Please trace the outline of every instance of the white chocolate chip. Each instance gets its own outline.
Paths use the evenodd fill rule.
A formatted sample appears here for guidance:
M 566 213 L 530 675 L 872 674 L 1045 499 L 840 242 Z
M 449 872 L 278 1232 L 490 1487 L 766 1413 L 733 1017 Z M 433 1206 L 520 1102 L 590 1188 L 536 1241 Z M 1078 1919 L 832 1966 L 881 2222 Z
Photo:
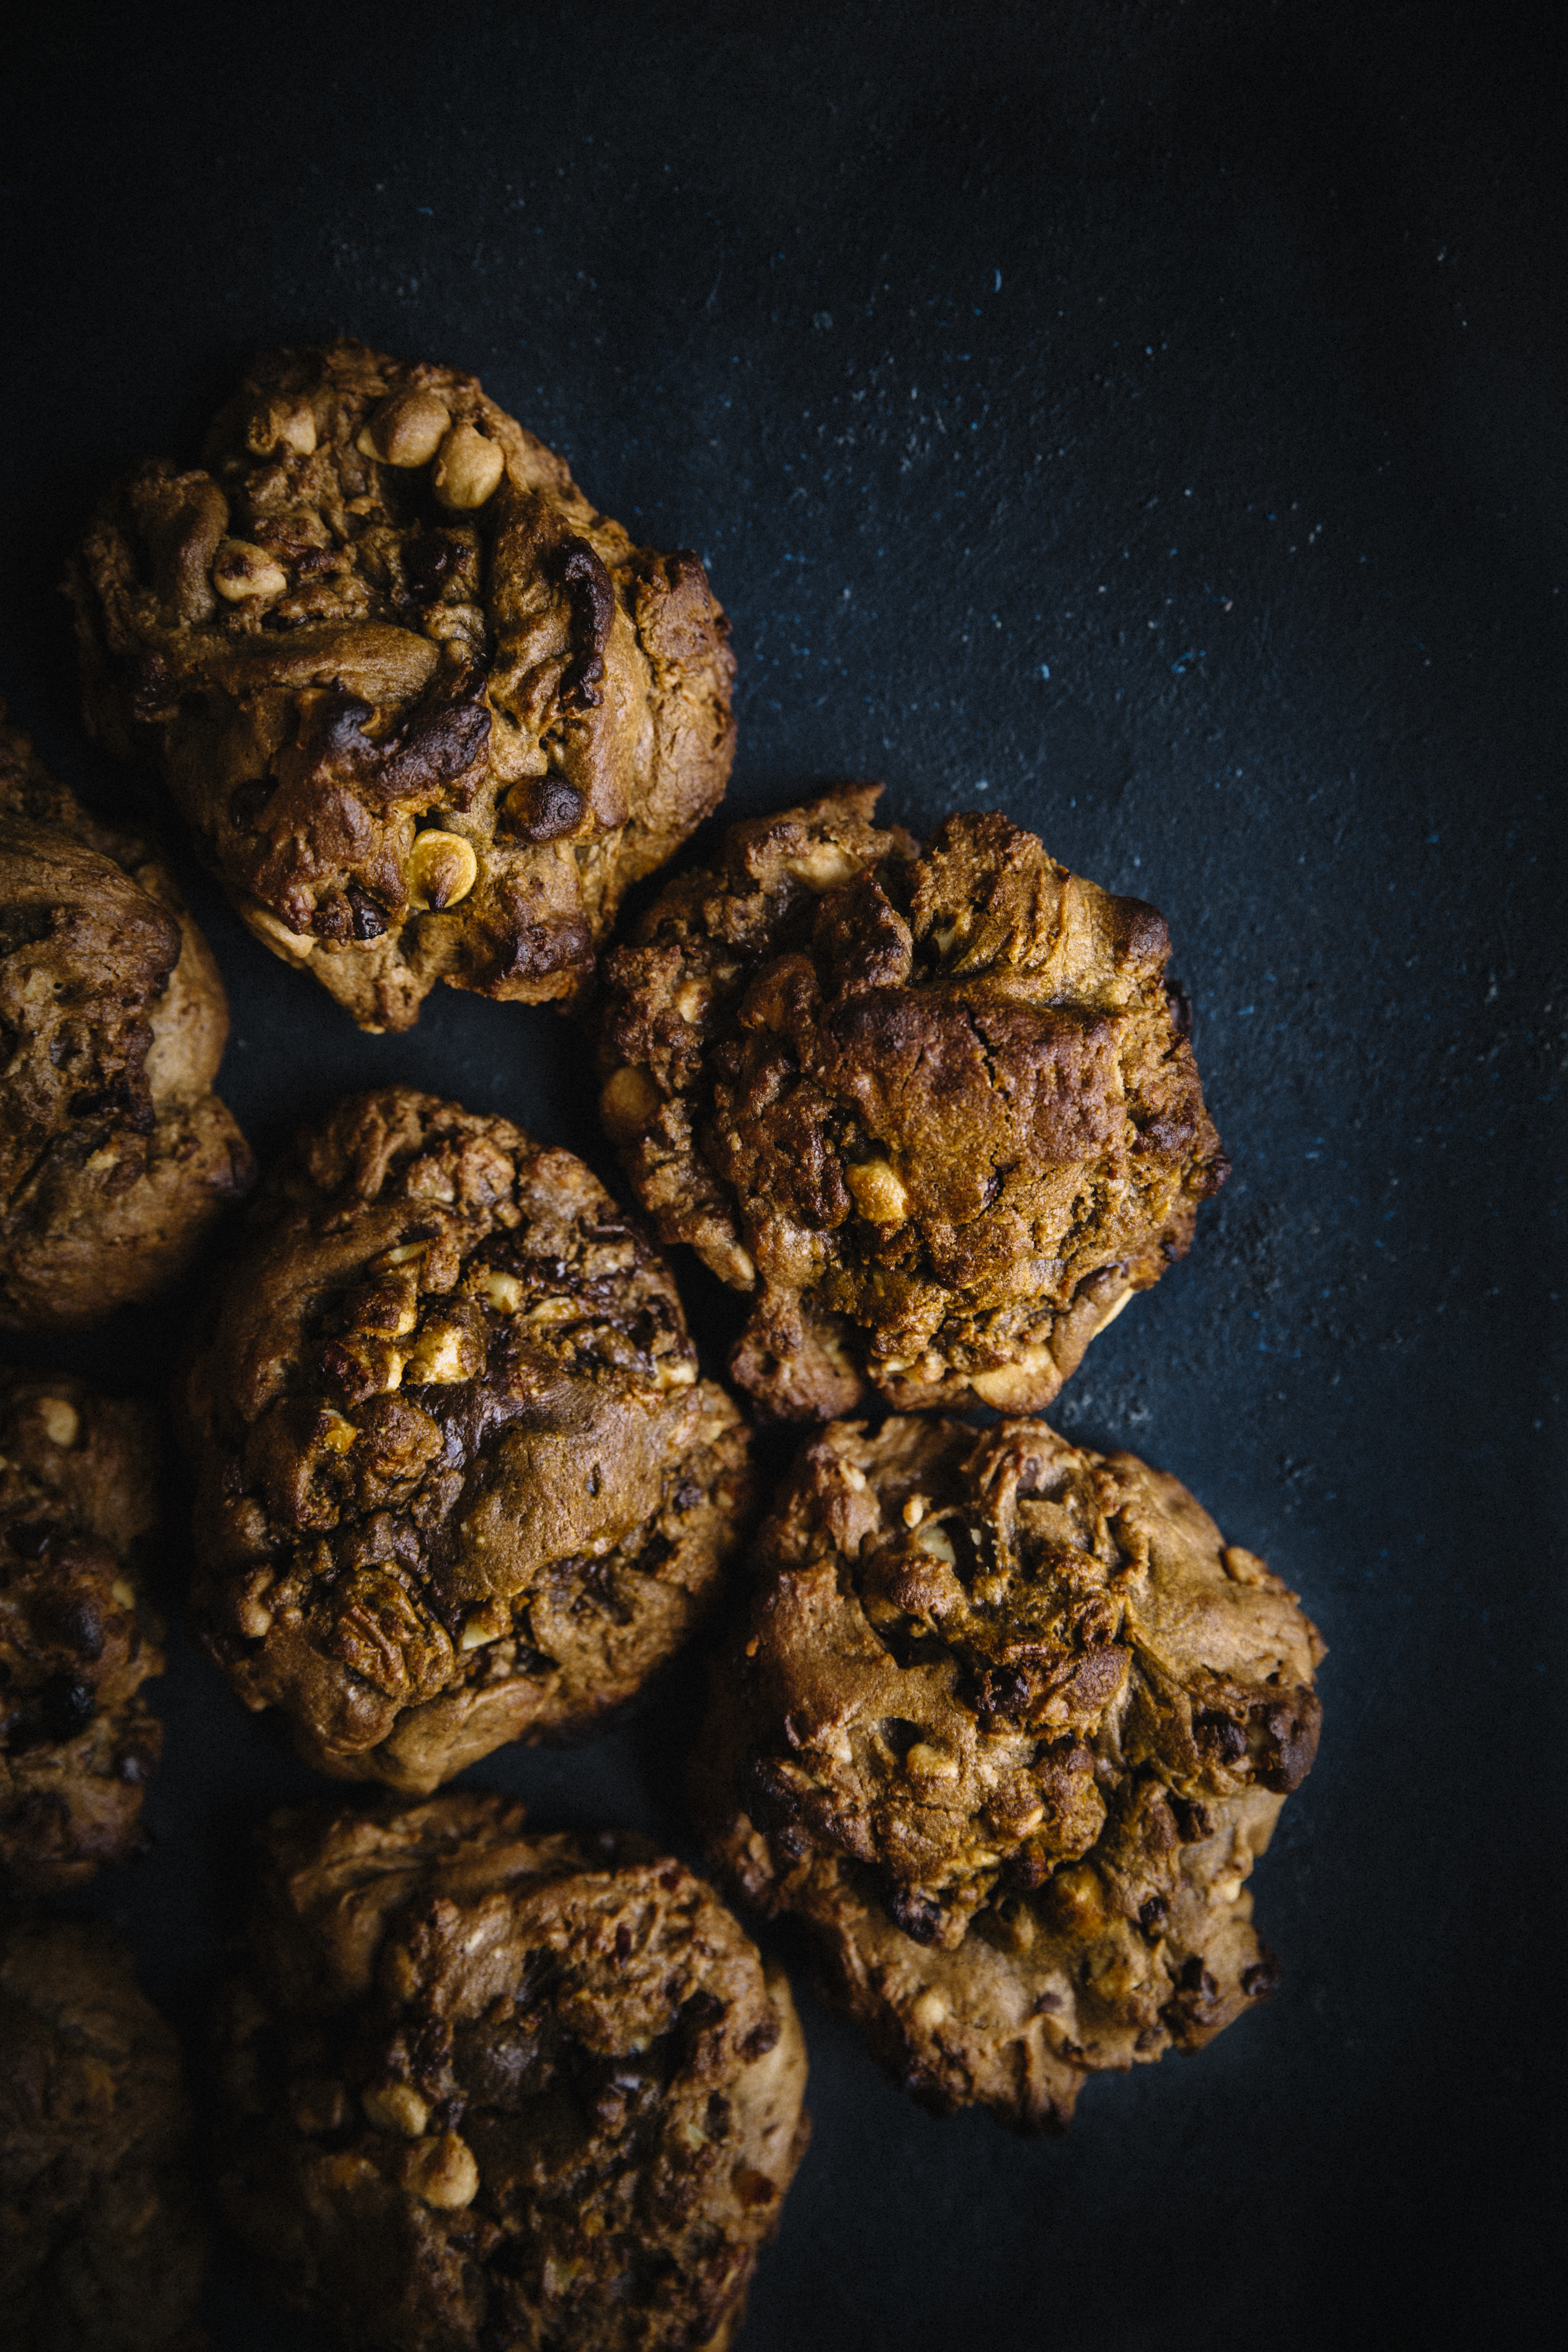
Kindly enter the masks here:
M 824 893 L 858 873 L 861 867 L 861 861 L 841 845 L 826 841 L 820 841 L 785 861 L 786 870 L 804 882 L 815 894 Z
M 111 1581 L 110 1589 L 111 1596 L 121 1608 L 129 1611 L 135 1609 L 137 1596 L 134 1589 L 125 1577 L 117 1577 Z
M 866 1488 L 867 1481 L 864 1473 L 859 1467 L 851 1462 L 841 1460 L 838 1466 L 845 1482 L 854 1492 L 861 1492 Z
M 689 1025 L 695 1025 L 700 1022 L 710 996 L 710 991 L 706 983 L 692 980 L 686 982 L 677 991 L 674 1001 L 682 1020 Z
M 956 1557 L 953 1545 L 945 1527 L 939 1524 L 923 1528 L 916 1538 L 916 1549 L 950 1566 L 955 1565 Z
M 433 827 L 416 835 L 408 858 L 408 884 L 410 902 L 422 910 L 441 911 L 459 902 L 472 890 L 478 873 L 478 859 L 472 845 L 463 836 Z
M 511 1315 L 517 1313 L 524 1296 L 523 1285 L 515 1275 L 494 1269 L 486 1271 L 478 1287 L 487 1305 L 499 1313 Z
M 63 1450 L 74 1446 L 79 1433 L 79 1416 L 75 1407 L 65 1398 L 46 1395 L 38 1400 L 37 1417 L 49 1442 Z
M 945 2020 L 949 2012 L 949 2006 L 944 1997 L 933 1989 L 929 1989 L 920 1994 L 911 2005 L 910 2013 L 912 2022 L 922 2032 L 931 2032 Z
M 437 501 L 453 510 L 469 510 L 482 506 L 498 488 L 505 469 L 505 456 L 499 444 L 481 435 L 470 423 L 454 426 L 441 441 L 433 477 L 433 486 Z
M 678 1359 L 661 1363 L 658 1369 L 658 1386 L 667 1391 L 694 1384 L 698 1376 L 696 1366 L 688 1360 Z
M 916 1495 L 910 1497 L 903 1506 L 902 1516 L 905 1524 L 912 1528 L 920 1525 L 926 1513 L 927 1504 L 923 1496 Z
M 605 1084 L 601 1096 L 601 1114 L 613 1139 L 628 1140 L 653 1118 L 659 1106 L 660 1097 L 651 1078 L 641 1069 L 628 1064 L 614 1073 Z
M 962 1773 L 959 1759 L 949 1752 L 924 1741 L 918 1741 L 911 1745 L 905 1757 L 905 1769 L 910 1776 L 921 1780 L 944 1781 L 956 1780 Z

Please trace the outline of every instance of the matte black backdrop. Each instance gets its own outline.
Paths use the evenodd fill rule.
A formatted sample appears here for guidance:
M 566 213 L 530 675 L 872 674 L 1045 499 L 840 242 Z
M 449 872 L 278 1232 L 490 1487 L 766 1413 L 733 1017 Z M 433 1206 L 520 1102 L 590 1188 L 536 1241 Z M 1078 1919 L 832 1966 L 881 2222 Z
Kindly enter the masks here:
M 108 806 L 132 786 L 81 739 L 58 576 L 66 546 L 106 478 L 146 452 L 187 450 L 247 349 L 337 331 L 471 367 L 644 539 L 699 547 L 735 624 L 742 750 L 729 814 L 760 811 L 846 776 L 886 776 L 890 811 L 919 828 L 960 806 L 1003 804 L 1086 874 L 1159 903 L 1196 1003 L 1199 1061 L 1236 1171 L 1185 1263 L 1096 1346 L 1055 1417 L 1172 1468 L 1299 1589 L 1330 1640 L 1323 1756 L 1256 1882 L 1286 1989 L 1204 2055 L 1094 2085 L 1068 2141 L 1022 2144 L 981 2116 L 935 2123 L 879 2078 L 851 2030 L 808 2001 L 816 2140 L 757 2283 L 745 2347 L 1184 2347 L 1459 2341 L 1524 2323 L 1543 2277 L 1559 2011 L 1546 1911 L 1563 1843 L 1553 1727 L 1549 1231 L 1565 993 L 1552 857 L 1559 782 L 1563 465 L 1561 324 L 1561 53 L 1545 8 L 911 5 L 840 11 L 474 7 L 39 12 L 1 166 L 7 241 L 3 686 L 59 771 Z M 222 1087 L 262 1150 L 342 1087 L 397 1076 L 510 1113 L 608 1173 L 578 1034 L 556 1015 L 439 994 L 409 1038 L 373 1040 L 251 941 L 180 848 L 181 870 L 226 971 L 235 1023 Z M 150 1853 L 87 1898 L 133 1936 L 148 1988 L 198 2038 L 247 1823 L 310 1780 L 176 1640 Z M 565 1821 L 635 1820 L 683 1844 L 678 1777 L 693 1702 L 685 1685 L 629 1734 L 570 1755 L 499 1755 L 472 1775 Z M 180 1307 L 28 1354 L 155 1393 L 179 1339 Z M 219 2352 L 305 2342 L 255 2305 L 227 2261 L 213 2304 Z M 733 1308 L 688 1265 L 687 1295 L 715 1366 Z

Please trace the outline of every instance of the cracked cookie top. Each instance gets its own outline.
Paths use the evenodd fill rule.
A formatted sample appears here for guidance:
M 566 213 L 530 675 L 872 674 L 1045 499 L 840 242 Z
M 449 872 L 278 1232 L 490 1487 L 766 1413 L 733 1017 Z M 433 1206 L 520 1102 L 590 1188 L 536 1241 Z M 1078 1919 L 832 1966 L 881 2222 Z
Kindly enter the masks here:
M 724 1391 L 701 1379 L 669 1272 L 578 1159 L 535 1144 L 516 1127 L 404 1088 L 347 1099 L 300 1141 L 269 1182 L 197 1339 L 185 1403 L 197 1475 L 195 1608 L 206 1643 L 248 1705 L 287 1709 L 305 1753 L 324 1770 L 426 1790 L 506 1739 L 567 1736 L 632 1698 L 710 1606 L 748 1500 L 747 1433 Z
M 1291 1594 L 1251 1552 L 1231 1545 L 1178 1482 L 1129 1456 L 1075 1449 L 1039 1421 L 1008 1421 L 983 1433 L 952 1421 L 892 1419 L 873 1437 L 860 1424 L 837 1423 L 810 1444 L 758 1540 L 759 1583 L 738 1652 L 715 1679 L 715 1710 L 696 1779 L 710 1845 L 742 1887 L 767 1908 L 799 1910 L 828 1936 L 842 1990 L 869 2016 L 885 2053 L 943 2105 L 982 2096 L 1017 2120 L 1030 2120 L 1028 2045 L 1034 2041 L 1034 2122 L 1069 2114 L 1079 2074 L 1201 2041 L 1275 1981 L 1240 1891 L 1284 1799 L 1311 1767 L 1321 1716 L 1312 1680 L 1322 1645 Z
M 640 1202 L 665 1240 L 687 1240 L 720 1276 L 756 1299 L 731 1365 L 737 1381 L 778 1418 L 829 1418 L 873 1390 L 900 1410 L 978 1400 L 1005 1410 L 1037 1409 L 1051 1400 L 1097 1330 L 1189 1246 L 1197 1204 L 1222 1183 L 1227 1167 L 1204 1102 L 1179 999 L 1164 984 L 1168 936 L 1155 910 L 1074 877 L 1000 813 L 948 818 L 921 853 L 904 832 L 873 827 L 874 786 L 731 828 L 718 866 L 675 878 L 605 964 L 602 1113 Z
M 76 1885 L 137 1850 L 145 1788 L 161 1753 L 163 1729 L 142 1686 L 163 1672 L 163 1628 L 146 1593 L 142 1552 L 158 1517 L 155 1484 L 160 1447 L 152 1414 L 141 1404 L 106 1400 L 73 1378 L 0 1370 L 0 1882 L 32 1892 Z
M 89 727 L 113 750 L 153 749 L 177 802 L 247 923 L 276 953 L 310 970 L 364 1028 L 405 1028 L 437 980 L 506 1000 L 541 1001 L 577 992 L 628 884 L 663 862 L 722 795 L 733 751 L 728 629 L 696 555 L 643 551 L 582 497 L 564 465 L 460 372 L 398 362 L 350 341 L 261 355 L 211 429 L 201 469 L 148 462 L 104 501 L 72 572 Z
M 212 1091 L 228 1030 L 227 1003 L 211 950 L 184 906 L 166 866 L 137 835 L 97 822 L 45 768 L 0 708 L 0 1328 L 35 1330 L 77 1328 L 156 1294 L 185 1270 L 223 1210 L 247 1189 L 253 1172 L 249 1152 L 232 1116 Z
M 348 2343 L 623 2347 L 729 2345 L 739 2325 L 756 2251 L 773 2231 L 805 2141 L 804 2045 L 787 1988 L 704 1884 L 638 1839 L 527 1832 L 521 1806 L 494 1796 L 452 1794 L 400 1813 L 276 1815 L 265 1836 L 251 1977 L 232 1994 L 222 2041 L 229 2127 L 220 2192 L 230 2219 L 283 2300 L 336 2322 Z

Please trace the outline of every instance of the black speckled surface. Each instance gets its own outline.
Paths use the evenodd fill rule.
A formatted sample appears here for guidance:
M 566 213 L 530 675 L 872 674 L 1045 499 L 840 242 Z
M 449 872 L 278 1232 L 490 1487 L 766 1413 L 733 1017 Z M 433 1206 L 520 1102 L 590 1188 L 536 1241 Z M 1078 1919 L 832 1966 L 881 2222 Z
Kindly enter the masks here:
M 1092 2085 L 1067 2141 L 1024 2145 L 978 2116 L 936 2124 L 879 2078 L 850 2029 L 807 2002 L 816 2140 L 757 2283 L 743 2348 L 1102 2346 L 1110 2352 L 1543 2340 L 1560 2059 L 1561 1416 L 1548 1334 L 1560 1285 L 1563 929 L 1559 905 L 1564 491 L 1561 16 L 1544 7 L 1058 5 L 801 10 L 449 6 L 37 15 L 9 64 L 14 120 L 0 157 L 7 268 L 0 684 L 58 770 L 106 805 L 129 786 L 80 737 L 58 569 L 92 498 L 119 466 L 187 448 L 247 348 L 338 330 L 461 364 L 568 458 L 594 499 L 654 544 L 698 546 L 734 620 L 742 737 L 731 814 L 759 811 L 847 775 L 885 775 L 890 812 L 919 828 L 960 805 L 1003 804 L 1081 871 L 1160 905 L 1196 1005 L 1199 1062 L 1236 1171 L 1186 1262 L 1097 1344 L 1055 1417 L 1169 1467 L 1300 1590 L 1330 1641 L 1323 1753 L 1256 1881 L 1284 1990 L 1203 2055 Z M 252 942 L 184 857 L 234 1001 L 224 1092 L 263 1150 L 341 1087 L 397 1076 L 508 1112 L 608 1169 L 574 1033 L 554 1015 L 441 995 L 409 1038 L 373 1040 Z M 134 1937 L 147 1988 L 198 2037 L 247 1822 L 310 1780 L 176 1641 L 150 1853 L 89 1897 Z M 637 1821 L 679 1841 L 685 1684 L 627 1734 L 568 1755 L 499 1755 L 472 1777 L 521 1790 L 543 1818 Z M 180 1305 L 30 1355 L 152 1389 L 179 1344 Z M 216 2352 L 301 2347 L 223 2263 L 213 2303 Z M 687 1279 L 695 1320 L 716 1349 L 734 1318 L 714 1285 Z

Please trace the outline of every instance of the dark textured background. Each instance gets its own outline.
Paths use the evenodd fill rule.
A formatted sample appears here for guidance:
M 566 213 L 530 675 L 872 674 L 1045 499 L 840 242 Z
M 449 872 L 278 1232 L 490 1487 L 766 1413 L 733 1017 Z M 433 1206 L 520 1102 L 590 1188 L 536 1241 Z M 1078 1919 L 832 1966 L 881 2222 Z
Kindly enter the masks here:
M 8 274 L 0 579 L 4 690 L 58 770 L 106 805 L 131 786 L 82 742 L 57 577 L 90 499 L 123 463 L 192 444 L 248 348 L 339 331 L 473 368 L 646 541 L 698 546 L 734 620 L 742 744 L 730 812 L 763 810 L 847 775 L 887 777 L 889 813 L 921 827 L 953 807 L 1002 804 L 1084 873 L 1160 905 L 1196 1003 L 1199 1062 L 1236 1171 L 1186 1262 L 1095 1347 L 1055 1418 L 1170 1467 L 1300 1590 L 1330 1641 L 1322 1758 L 1256 1880 L 1260 1917 L 1288 1971 L 1280 1997 L 1205 2053 L 1091 2086 L 1067 2142 L 1021 2144 L 980 2115 L 936 2124 L 880 2079 L 848 2028 L 808 2003 L 816 2140 L 758 2279 L 745 2347 L 1332 2346 L 1542 2339 L 1562 2011 L 1549 1909 L 1563 1872 L 1551 1317 L 1565 982 L 1552 868 L 1562 741 L 1563 111 L 1559 11 L 1489 5 L 910 5 L 741 12 L 711 6 L 35 12 L 0 166 Z M 341 1087 L 397 1076 L 510 1114 L 605 1166 L 577 1036 L 556 1015 L 440 994 L 411 1037 L 374 1040 L 252 942 L 184 859 L 234 1003 L 224 1091 L 263 1150 Z M 177 1643 L 150 1853 L 90 1897 L 134 1936 L 148 1988 L 196 2033 L 247 1822 L 309 1778 Z M 639 1820 L 678 1842 L 687 1686 L 627 1735 L 572 1755 L 497 1757 L 475 1774 L 565 1820 Z M 179 1307 L 33 1356 L 155 1390 L 178 1342 Z M 214 2304 L 218 2352 L 295 2345 L 226 2267 Z M 686 1288 L 710 1349 L 734 1323 L 730 1302 L 697 1277 Z

